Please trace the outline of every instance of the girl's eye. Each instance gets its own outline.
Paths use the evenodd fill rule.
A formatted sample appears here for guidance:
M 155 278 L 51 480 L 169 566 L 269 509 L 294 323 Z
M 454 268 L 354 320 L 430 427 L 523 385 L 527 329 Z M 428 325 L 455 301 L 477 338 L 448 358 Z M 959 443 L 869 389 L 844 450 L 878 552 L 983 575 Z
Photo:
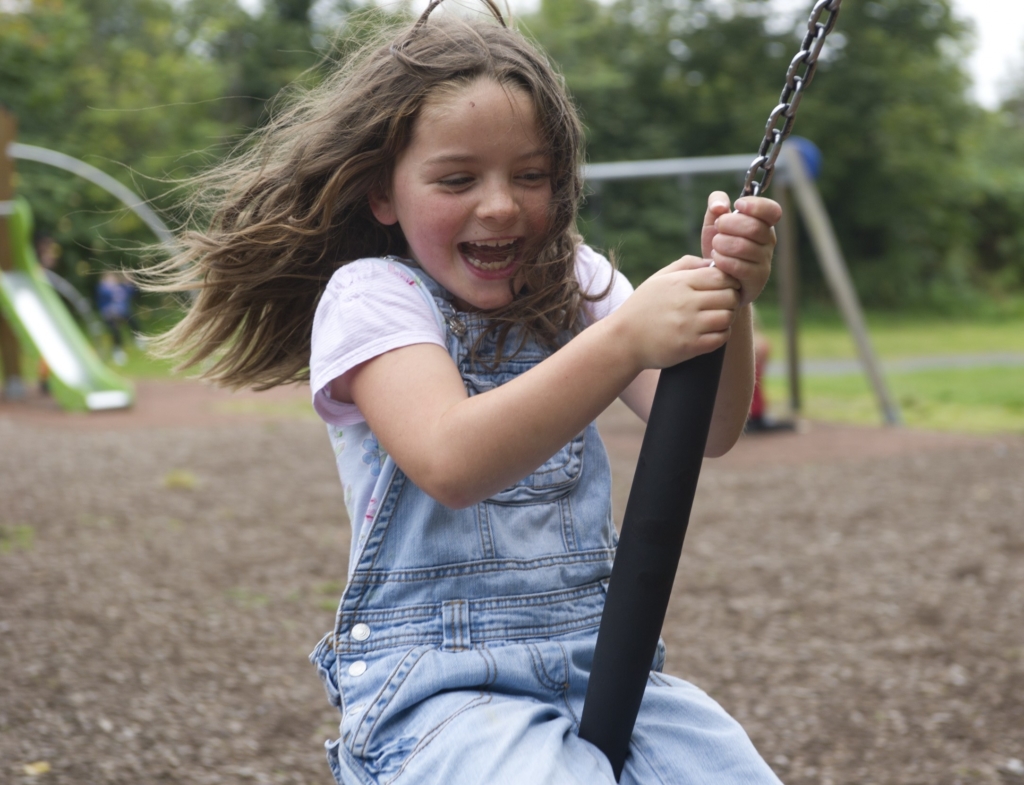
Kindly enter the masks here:
M 531 185 L 543 183 L 549 179 L 549 173 L 542 171 L 533 171 L 524 173 L 518 176 L 519 180 Z
M 438 181 L 441 186 L 449 188 L 458 188 L 467 185 L 472 182 L 472 177 L 465 175 L 460 175 L 443 178 Z

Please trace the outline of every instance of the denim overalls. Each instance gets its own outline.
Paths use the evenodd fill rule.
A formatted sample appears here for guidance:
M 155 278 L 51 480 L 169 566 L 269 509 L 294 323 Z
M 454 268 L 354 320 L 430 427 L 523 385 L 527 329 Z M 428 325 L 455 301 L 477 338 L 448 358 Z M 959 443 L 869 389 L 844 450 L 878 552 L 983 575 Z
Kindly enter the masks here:
M 592 785 L 615 783 L 609 763 L 597 749 L 577 737 L 578 725 L 617 537 L 612 520 L 610 466 L 595 424 L 591 424 L 530 475 L 484 502 L 458 511 L 442 506 L 413 484 L 388 456 L 382 465 L 374 495 L 378 502 L 374 517 L 366 524 L 349 582 L 341 599 L 334 632 L 325 637 L 311 655 L 333 704 L 341 710 L 340 739 L 326 743 L 331 770 L 339 783 L 383 784 Z M 778 783 L 739 725 L 697 687 L 659 673 L 665 650 L 659 647 L 621 782 L 626 783 Z M 445 329 L 449 351 L 471 396 L 494 388 L 542 361 L 551 351 L 530 340 L 519 353 L 494 365 L 494 336 L 486 334 L 472 359 L 469 351 L 488 324 L 478 314 L 455 312 L 447 292 L 420 270 L 406 270 L 426 286 Z M 514 330 L 506 345 L 513 348 L 519 343 Z

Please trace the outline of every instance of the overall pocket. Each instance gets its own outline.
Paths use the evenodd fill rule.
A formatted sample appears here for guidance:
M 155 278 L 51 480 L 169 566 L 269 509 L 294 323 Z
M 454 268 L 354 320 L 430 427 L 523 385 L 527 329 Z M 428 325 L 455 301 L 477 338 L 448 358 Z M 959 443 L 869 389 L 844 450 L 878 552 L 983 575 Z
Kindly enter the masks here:
M 390 674 L 376 690 L 351 708 L 342 723 L 342 744 L 351 755 L 376 782 L 387 783 L 398 777 L 414 757 L 431 745 L 452 721 L 477 707 L 491 702 L 486 689 L 495 676 L 493 662 L 478 650 L 456 653 L 442 652 L 433 646 L 420 646 L 406 651 L 396 659 L 387 657 Z
M 526 505 L 553 501 L 568 495 L 578 482 L 581 473 L 586 429 L 584 429 L 533 472 L 519 481 L 489 498 L 487 502 L 505 505 Z M 542 358 L 532 356 L 503 361 L 499 367 L 493 371 L 476 368 L 472 370 L 460 369 L 469 395 L 474 395 L 494 389 L 535 366 Z

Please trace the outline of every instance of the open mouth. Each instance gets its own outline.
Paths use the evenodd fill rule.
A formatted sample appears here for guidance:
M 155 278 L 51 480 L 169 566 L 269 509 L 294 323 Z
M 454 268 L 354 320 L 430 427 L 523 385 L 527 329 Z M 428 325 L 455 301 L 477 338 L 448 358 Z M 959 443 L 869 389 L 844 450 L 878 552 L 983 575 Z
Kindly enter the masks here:
M 499 272 L 515 264 L 521 243 L 519 239 L 484 241 L 479 243 L 463 242 L 458 244 L 458 248 L 461 254 L 472 267 L 487 272 Z

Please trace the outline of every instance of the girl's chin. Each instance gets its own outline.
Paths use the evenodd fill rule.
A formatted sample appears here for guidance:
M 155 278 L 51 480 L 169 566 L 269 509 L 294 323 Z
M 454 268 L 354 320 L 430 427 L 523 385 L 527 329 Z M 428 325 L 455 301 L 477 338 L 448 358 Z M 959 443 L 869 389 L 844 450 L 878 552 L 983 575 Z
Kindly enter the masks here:
M 512 301 L 513 297 L 507 276 L 499 278 L 479 278 L 474 276 L 462 286 L 458 287 L 464 291 L 451 291 L 455 298 L 455 303 L 461 311 L 490 311 L 506 306 Z
M 471 290 L 463 293 L 453 292 L 455 305 L 462 311 L 473 311 L 486 312 L 507 306 L 513 299 L 512 295 L 506 284 L 499 289 L 493 288 L 488 291 L 477 291 Z

